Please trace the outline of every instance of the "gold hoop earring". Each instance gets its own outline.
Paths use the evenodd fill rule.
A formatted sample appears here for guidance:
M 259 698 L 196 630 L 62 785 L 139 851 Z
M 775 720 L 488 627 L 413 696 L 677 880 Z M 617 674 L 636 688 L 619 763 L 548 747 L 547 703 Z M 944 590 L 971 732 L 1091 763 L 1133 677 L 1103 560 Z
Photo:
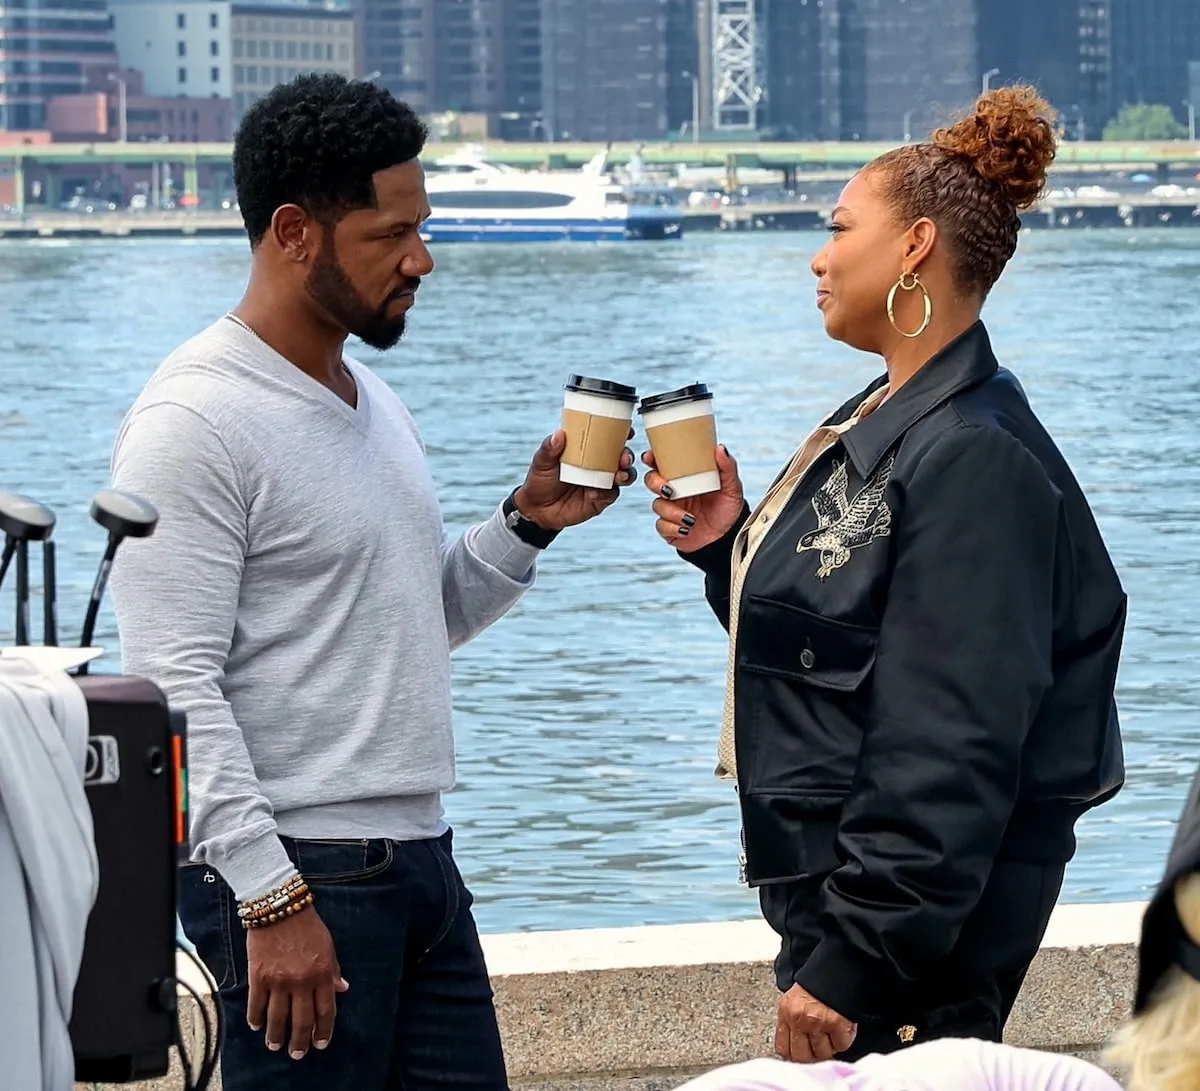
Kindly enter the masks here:
M 906 338 L 916 338 L 925 332 L 930 323 L 932 315 L 932 304 L 930 295 L 916 272 L 904 271 L 889 293 L 886 306 L 888 319 L 895 330 Z M 921 291 L 924 304 L 924 318 L 918 329 L 913 332 L 907 332 L 901 329 L 897 324 L 894 312 L 896 293 L 901 290 L 907 292 L 917 289 Z

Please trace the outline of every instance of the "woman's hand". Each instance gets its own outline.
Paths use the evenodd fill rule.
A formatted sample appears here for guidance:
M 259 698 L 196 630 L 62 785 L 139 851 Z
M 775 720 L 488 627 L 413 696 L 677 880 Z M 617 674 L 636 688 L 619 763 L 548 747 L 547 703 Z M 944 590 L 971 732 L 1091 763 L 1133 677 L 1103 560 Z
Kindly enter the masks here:
M 716 448 L 716 464 L 722 481 L 719 491 L 675 501 L 667 481 L 658 473 L 653 453 L 648 451 L 641 457 L 650 470 L 645 479 L 646 486 L 658 497 L 652 507 L 658 518 L 656 530 L 665 541 L 682 552 L 694 552 L 724 537 L 735 524 L 744 507 L 744 493 L 736 462 L 723 445 Z
M 783 1059 L 803 1063 L 825 1061 L 850 1048 L 857 1034 L 857 1026 L 818 1000 L 798 985 L 794 985 L 781 999 L 779 1004 L 775 1042 L 776 1054 Z

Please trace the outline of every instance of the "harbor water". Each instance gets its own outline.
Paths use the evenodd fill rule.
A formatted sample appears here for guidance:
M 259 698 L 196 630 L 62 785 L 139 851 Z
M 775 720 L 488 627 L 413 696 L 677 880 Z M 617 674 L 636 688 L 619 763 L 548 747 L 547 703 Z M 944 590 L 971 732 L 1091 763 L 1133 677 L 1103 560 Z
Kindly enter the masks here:
M 460 785 L 447 800 L 463 871 L 476 893 L 485 931 L 649 924 L 755 916 L 756 899 L 737 883 L 737 815 L 732 790 L 712 777 L 726 654 L 724 634 L 703 604 L 701 578 L 658 540 L 640 482 L 601 520 L 564 534 L 545 555 L 538 584 L 511 615 L 454 657 Z M 435 252 L 440 266 L 422 287 L 405 342 L 386 355 L 352 347 L 396 389 L 421 424 L 448 525 L 458 530 L 486 516 L 521 479 L 534 448 L 556 425 L 563 381 L 572 370 L 607 377 L 653 392 L 701 379 L 715 390 L 720 436 L 740 461 L 750 494 L 759 495 L 813 423 L 871 379 L 879 365 L 825 339 L 808 266 L 823 234 L 706 235 L 666 244 L 445 247 Z M 1197 607 L 1200 602 L 1200 378 L 1200 242 L 1190 232 L 1164 231 L 1029 232 L 985 311 L 999 355 L 1018 375 L 1090 497 L 1131 599 L 1119 694 L 1127 747 L 1128 785 L 1119 798 L 1084 820 L 1063 896 L 1072 902 L 1143 898 L 1160 873 L 1173 824 L 1200 757 Z M 59 512 L 60 617 L 76 634 L 104 537 L 86 516 L 89 497 L 107 484 L 108 458 L 121 417 L 160 358 L 237 302 L 248 267 L 247 249 L 239 240 L 0 243 L 0 489 L 30 493 Z M 100 637 L 119 662 L 111 603 L 101 615 Z M 12 599 L 0 599 L 0 645 L 12 639 Z

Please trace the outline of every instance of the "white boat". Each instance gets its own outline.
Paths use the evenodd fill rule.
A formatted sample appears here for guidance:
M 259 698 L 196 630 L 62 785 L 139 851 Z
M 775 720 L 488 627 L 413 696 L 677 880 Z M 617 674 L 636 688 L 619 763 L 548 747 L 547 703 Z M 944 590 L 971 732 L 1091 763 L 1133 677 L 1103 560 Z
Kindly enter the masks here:
M 492 161 L 477 149 L 467 148 L 425 164 L 432 215 L 422 230 L 429 242 L 464 241 L 587 241 L 679 238 L 682 234 L 684 218 L 683 208 L 669 187 L 636 180 L 618 181 L 608 169 L 606 152 L 599 153 L 578 171 L 538 172 L 520 171 Z

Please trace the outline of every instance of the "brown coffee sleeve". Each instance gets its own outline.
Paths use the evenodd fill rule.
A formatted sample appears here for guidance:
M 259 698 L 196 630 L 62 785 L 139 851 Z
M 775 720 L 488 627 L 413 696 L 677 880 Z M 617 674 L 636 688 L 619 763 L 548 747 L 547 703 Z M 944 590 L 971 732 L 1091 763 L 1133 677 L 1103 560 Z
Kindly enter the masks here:
M 567 435 L 567 444 L 562 460 L 566 464 L 591 471 L 616 473 L 619 468 L 621 455 L 628 440 L 630 421 L 593 415 L 579 410 L 563 409 L 563 428 Z
M 715 470 L 716 427 L 714 415 L 708 414 L 648 429 L 646 433 L 660 474 L 668 481 Z

